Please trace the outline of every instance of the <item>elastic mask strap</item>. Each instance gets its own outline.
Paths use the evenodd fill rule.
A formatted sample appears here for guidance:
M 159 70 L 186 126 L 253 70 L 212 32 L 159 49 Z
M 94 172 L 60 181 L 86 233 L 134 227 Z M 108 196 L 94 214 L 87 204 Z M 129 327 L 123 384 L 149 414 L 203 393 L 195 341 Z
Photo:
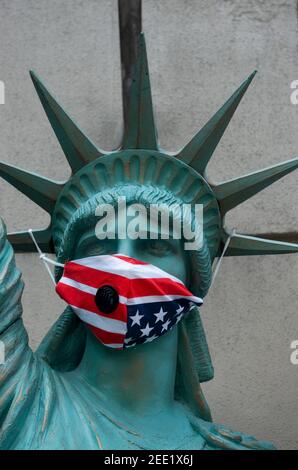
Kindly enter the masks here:
M 50 276 L 51 279 L 55 286 L 56 286 L 56 282 L 53 274 L 48 264 L 48 263 L 53 265 L 55 266 L 64 267 L 64 265 L 55 261 L 51 260 L 51 259 L 46 257 L 46 256 L 41 250 L 34 236 L 32 229 L 29 229 L 28 232 L 33 242 L 36 247 L 37 251 L 39 254 L 39 258 L 42 260 L 45 267 Z
M 215 279 L 219 271 L 220 266 L 222 262 L 224 256 L 227 250 L 231 240 L 235 234 L 236 233 L 236 229 L 233 229 L 231 233 L 228 237 L 225 244 L 221 255 L 216 264 L 213 272 L 212 279 L 211 287 L 213 286 Z

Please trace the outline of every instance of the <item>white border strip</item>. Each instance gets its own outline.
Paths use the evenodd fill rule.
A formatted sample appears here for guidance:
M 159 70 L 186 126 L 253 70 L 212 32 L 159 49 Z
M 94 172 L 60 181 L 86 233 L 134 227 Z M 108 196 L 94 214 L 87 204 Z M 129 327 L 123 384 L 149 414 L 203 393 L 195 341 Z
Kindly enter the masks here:
M 88 324 L 105 331 L 118 334 L 126 335 L 127 331 L 127 326 L 126 322 L 114 319 L 107 318 L 101 316 L 96 313 L 71 305 L 71 307 L 80 319 Z
M 148 278 L 169 278 L 178 283 L 183 284 L 181 280 L 165 272 L 159 268 L 150 264 L 133 264 L 116 257 L 108 255 L 100 255 L 71 261 L 73 263 L 110 273 L 117 275 L 123 276 L 129 279 Z
M 119 296 L 119 303 L 126 305 L 131 305 L 152 303 L 159 302 L 167 302 L 180 299 L 185 299 L 200 305 L 203 304 L 203 300 L 201 298 L 194 296 L 184 296 L 180 294 L 173 295 L 167 294 L 169 295 L 157 296 L 143 296 L 131 298 L 127 298 L 123 296 Z M 81 291 L 89 294 L 96 295 L 97 289 L 70 279 L 63 276 L 59 282 L 66 285 L 76 288 Z

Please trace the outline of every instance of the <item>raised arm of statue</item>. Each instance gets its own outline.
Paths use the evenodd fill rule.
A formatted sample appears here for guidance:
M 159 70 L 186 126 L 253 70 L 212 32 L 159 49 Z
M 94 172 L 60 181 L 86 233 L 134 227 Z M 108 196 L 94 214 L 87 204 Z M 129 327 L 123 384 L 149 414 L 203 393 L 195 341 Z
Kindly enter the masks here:
M 25 375 L 30 373 L 30 363 L 34 361 L 33 354 L 28 345 L 28 336 L 22 321 L 22 310 L 21 299 L 24 285 L 21 279 L 21 273 L 16 266 L 13 249 L 7 239 L 6 232 L 6 227 L 0 217 L 0 339 L 4 355 L 0 369 L 0 421 L 1 425 L 0 442 L 9 430 L 5 423 L 12 423 L 11 419 L 7 419 L 12 411 L 17 412 L 18 407 L 12 407 L 13 402 L 23 401 L 26 394 L 24 388 L 24 384 L 26 384 Z

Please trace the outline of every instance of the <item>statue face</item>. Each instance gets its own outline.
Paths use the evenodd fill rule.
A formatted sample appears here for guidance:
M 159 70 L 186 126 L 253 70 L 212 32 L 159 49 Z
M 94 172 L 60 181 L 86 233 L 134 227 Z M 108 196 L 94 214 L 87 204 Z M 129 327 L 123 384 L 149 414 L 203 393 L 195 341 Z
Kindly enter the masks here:
M 144 239 L 132 239 L 128 237 L 124 239 L 120 238 L 116 227 L 113 240 L 110 236 L 100 241 L 96 235 L 95 226 L 91 226 L 79 238 L 74 254 L 75 259 L 98 255 L 121 253 L 126 255 L 152 264 L 177 277 L 187 285 L 188 281 L 187 254 L 184 250 L 183 245 L 183 240 L 174 239 L 170 231 L 167 239 L 161 239 L 162 232 L 160 228 L 148 230 Z M 133 218 L 128 213 L 130 205 L 128 205 L 126 211 L 127 226 Z M 159 238 L 155 239 L 157 231 Z M 144 221 L 144 225 L 147 220 L 147 215 Z M 142 218 L 142 214 L 139 219 Z

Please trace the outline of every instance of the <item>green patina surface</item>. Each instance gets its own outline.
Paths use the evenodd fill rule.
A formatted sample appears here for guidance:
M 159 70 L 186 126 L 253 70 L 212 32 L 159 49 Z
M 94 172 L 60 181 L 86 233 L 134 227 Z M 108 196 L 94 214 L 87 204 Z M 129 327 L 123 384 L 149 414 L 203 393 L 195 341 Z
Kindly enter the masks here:
M 199 311 L 194 310 L 170 333 L 152 343 L 121 352 L 107 350 L 94 340 L 68 306 L 34 354 L 29 347 L 27 334 L 23 324 L 21 300 L 23 285 L 20 273 L 15 264 L 13 248 L 17 252 L 33 252 L 35 248 L 27 231 L 7 235 L 2 221 L 0 227 L 0 340 L 5 344 L 6 362 L 0 366 L 0 449 L 162 449 L 222 449 L 271 448 L 270 444 L 262 442 L 212 423 L 211 415 L 199 383 L 212 379 L 213 369 Z M 116 196 L 126 195 L 131 203 L 141 201 L 149 203 L 172 202 L 204 205 L 204 243 L 200 250 L 187 255 L 181 247 L 171 256 L 153 256 L 149 249 L 142 252 L 133 240 L 118 241 L 117 251 L 151 262 L 184 280 L 193 292 L 205 296 L 212 281 L 212 263 L 221 252 L 230 233 L 223 221 L 227 212 L 298 167 L 298 158 L 230 181 L 215 185 L 207 181 L 205 170 L 239 103 L 252 80 L 254 73 L 245 81 L 189 143 L 177 154 L 167 155 L 159 146 L 154 119 L 145 42 L 143 34 L 140 41 L 140 52 L 131 89 L 130 105 L 121 149 L 110 153 L 103 152 L 83 133 L 33 72 L 31 76 L 38 95 L 72 170 L 70 181 L 59 183 L 0 162 L 0 175 L 51 215 L 51 223 L 47 229 L 34 232 L 43 251 L 56 253 L 58 260 L 88 256 L 90 248 L 79 252 L 80 241 L 93 220 L 95 204 L 108 201 L 115 203 Z M 282 254 L 298 251 L 298 245 L 236 233 L 231 239 L 226 255 Z M 96 239 L 91 249 L 96 250 Z

